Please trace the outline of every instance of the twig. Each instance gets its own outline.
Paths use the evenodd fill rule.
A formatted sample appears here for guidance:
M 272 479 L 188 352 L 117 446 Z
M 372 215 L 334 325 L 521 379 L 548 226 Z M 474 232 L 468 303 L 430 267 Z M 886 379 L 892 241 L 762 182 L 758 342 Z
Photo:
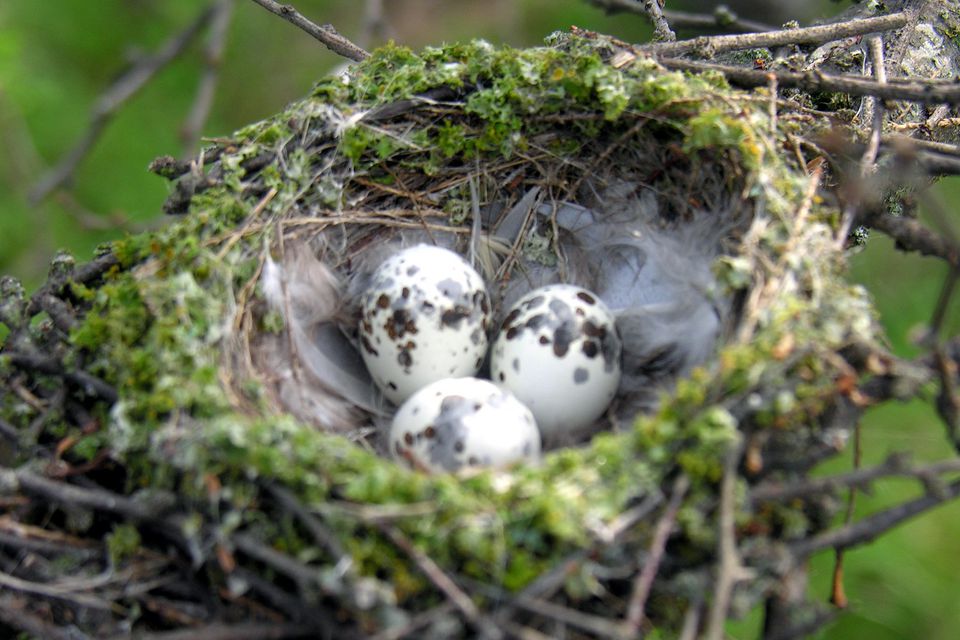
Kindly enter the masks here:
M 214 14 L 210 26 L 208 40 L 203 55 L 203 70 L 194 101 L 181 129 L 181 140 L 187 155 L 191 155 L 211 111 L 228 31 L 235 0 L 219 0 L 214 6 Z
M 0 417 L 0 436 L 13 443 L 17 443 L 19 439 L 19 430 L 10 423 Z
M 661 9 L 661 13 L 664 19 L 675 28 L 700 29 L 718 29 L 735 32 L 766 32 L 776 30 L 773 26 L 741 18 L 725 5 L 718 5 L 712 13 L 698 13 L 676 10 Z M 613 14 L 625 12 L 641 15 L 648 15 L 645 7 L 637 0 L 588 0 L 591 4 L 605 10 L 609 14 Z
M 860 174 L 859 179 L 862 184 L 875 167 L 876 159 L 880 144 L 885 111 L 883 101 L 875 96 L 871 96 L 870 101 L 872 113 L 872 119 L 871 132 L 860 162 Z M 880 36 L 871 36 L 868 40 L 868 45 L 871 55 L 874 77 L 878 84 L 883 85 L 887 83 L 883 47 L 883 42 Z M 837 244 L 841 249 L 845 246 L 855 218 L 858 205 L 856 201 L 851 200 L 844 208 L 839 229 L 837 235 Z
M 960 267 L 960 249 L 944 237 L 935 233 L 928 229 L 920 222 L 912 218 L 893 215 L 884 211 L 878 211 L 866 218 L 866 224 L 886 234 L 896 241 L 898 248 L 908 251 L 915 251 L 923 255 L 934 256 L 943 259 L 954 268 Z
M 384 11 L 384 0 L 366 0 L 362 29 L 358 44 L 363 47 L 368 47 L 378 40 L 382 40 L 389 34 L 390 30 L 385 18 Z
M 425 575 L 456 607 L 474 626 L 481 625 L 481 613 L 475 604 L 431 558 L 418 549 L 401 533 L 395 527 L 388 525 L 381 525 L 377 528 L 392 541 L 391 542 L 409 556 Z
M 301 563 L 292 557 L 263 544 L 247 533 L 237 533 L 230 538 L 230 542 L 240 551 L 254 559 L 264 563 L 272 568 L 304 585 L 321 585 L 319 572 Z
M 340 34 L 330 25 L 317 25 L 301 14 L 291 5 L 282 4 L 271 0 L 252 0 L 262 7 L 301 29 L 319 41 L 332 51 L 348 59 L 359 62 L 369 57 L 369 53 Z
M 266 488 L 283 508 L 291 512 L 307 529 L 318 543 L 330 553 L 336 563 L 342 562 L 348 556 L 336 536 L 304 507 L 293 494 L 276 484 L 271 484 Z
M 940 490 L 864 518 L 854 524 L 824 533 L 809 539 L 797 542 L 791 545 L 791 550 L 796 558 L 801 560 L 820 550 L 829 548 L 842 549 L 853 547 L 872 541 L 880 535 L 913 517 L 960 495 L 960 481 L 955 481 Z
M 70 371 L 65 369 L 64 365 L 53 358 L 42 356 L 15 352 L 8 354 L 9 360 L 12 365 L 65 379 L 83 390 L 87 394 L 98 397 L 111 404 L 116 402 L 119 396 L 117 392 L 113 387 L 102 380 L 82 370 L 76 370 Z
M 399 640 L 410 636 L 438 619 L 451 614 L 456 608 L 453 602 L 447 601 L 437 606 L 410 618 L 404 625 L 389 628 L 370 637 L 369 640 Z
M 709 36 L 680 41 L 639 46 L 636 50 L 664 57 L 670 57 L 693 52 L 702 52 L 708 55 L 730 51 L 756 48 L 781 46 L 791 44 L 819 44 L 849 37 L 898 29 L 906 25 L 909 19 L 906 13 L 901 12 L 878 17 L 857 19 L 820 26 L 786 29 L 761 33 Z M 656 4 L 655 0 L 649 2 L 645 0 L 645 4 Z
M 96 102 L 87 131 L 78 143 L 61 160 L 56 167 L 49 172 L 34 186 L 29 195 L 30 203 L 36 204 L 70 180 L 81 162 L 90 152 L 116 111 L 135 95 L 161 70 L 180 55 L 200 32 L 205 28 L 214 15 L 214 5 L 208 5 L 202 10 L 192 24 L 166 42 L 156 54 L 145 57 L 119 77 Z
M 79 631 L 76 627 L 62 627 L 51 623 L 38 616 L 31 613 L 27 610 L 26 603 L 22 598 L 14 596 L 0 597 L 0 621 L 12 628 L 25 632 L 33 637 L 48 640 L 87 640 L 88 636 Z
M 681 475 L 674 482 L 670 499 L 666 508 L 657 523 L 647 556 L 642 569 L 635 578 L 632 592 L 628 605 L 624 625 L 626 632 L 630 635 L 638 634 L 644 617 L 644 608 L 660 566 L 668 539 L 675 523 L 676 517 L 683 498 L 689 488 L 689 480 L 685 475 Z
M 785 485 L 775 484 L 760 484 L 748 494 L 748 500 L 755 506 L 768 501 L 790 501 L 800 497 L 822 494 L 844 487 L 864 487 L 877 480 L 892 477 L 911 477 L 926 482 L 931 478 L 948 473 L 960 472 L 960 458 L 954 458 L 918 467 L 907 465 L 902 454 L 895 454 L 888 457 L 882 464 L 866 469 L 859 469 L 848 473 L 835 476 L 811 479 L 802 482 Z
M 300 624 L 281 624 L 245 623 L 236 625 L 214 624 L 195 628 L 172 631 L 141 634 L 136 635 L 137 640 L 284 640 L 292 638 L 317 638 L 317 629 L 312 626 Z
M 905 81 L 882 84 L 875 81 L 857 76 L 826 74 L 819 72 L 758 71 L 739 67 L 671 58 L 659 58 L 659 63 L 668 69 L 696 72 L 714 71 L 721 73 L 733 84 L 747 88 L 767 86 L 770 73 L 775 73 L 780 87 L 799 88 L 809 91 L 819 91 L 844 93 L 855 96 L 873 95 L 886 100 L 901 100 L 929 104 L 960 102 L 960 86 L 954 83 L 939 83 Z
M 665 42 L 672 42 L 676 41 L 676 36 L 663 14 L 660 0 L 643 0 L 643 5 L 644 11 L 654 27 L 654 41 Z
M 724 627 L 734 586 L 751 575 L 750 571 L 743 566 L 736 545 L 735 518 L 735 494 L 738 463 L 744 446 L 740 443 L 731 447 L 726 457 L 723 476 L 720 487 L 718 559 L 713 599 L 708 615 L 707 629 L 703 637 L 709 640 L 722 640 L 724 636 Z
M 725 31 L 745 33 L 758 32 L 762 33 L 777 30 L 774 26 L 740 17 L 725 5 L 719 5 L 714 10 L 712 14 L 698 13 L 676 10 L 663 9 L 663 15 L 674 28 L 701 29 L 721 29 Z
M 554 603 L 544 599 L 517 596 L 511 600 L 512 605 L 543 617 L 587 632 L 602 639 L 618 639 L 624 638 L 622 626 L 615 621 L 603 616 L 590 614 Z M 473 581 L 469 581 L 472 587 L 491 598 L 509 599 L 509 595 L 499 588 Z
M 46 597 L 68 601 L 86 607 L 99 610 L 110 610 L 115 606 L 111 601 L 85 593 L 68 586 L 64 587 L 55 583 L 47 584 L 28 581 L 0 572 L 0 587 L 25 593 L 30 593 Z
M 15 470 L 0 467 L 0 486 L 8 491 L 19 489 L 27 493 L 43 497 L 59 504 L 77 507 L 84 507 L 123 515 L 139 521 L 153 521 L 163 516 L 155 507 L 149 506 L 120 495 L 101 489 L 83 488 L 45 478 L 26 468 Z

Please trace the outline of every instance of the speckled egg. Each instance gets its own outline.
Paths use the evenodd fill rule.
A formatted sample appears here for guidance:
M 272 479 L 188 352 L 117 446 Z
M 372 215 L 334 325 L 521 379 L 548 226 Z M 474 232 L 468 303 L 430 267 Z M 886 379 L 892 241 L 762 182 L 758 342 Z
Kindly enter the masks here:
M 490 320 L 489 298 L 482 277 L 456 253 L 442 248 L 426 245 L 418 245 L 400 251 L 382 263 L 372 275 L 371 283 L 361 299 L 362 313 L 359 330 L 362 357 L 374 381 L 388 399 L 398 405 L 420 388 L 439 379 L 474 375 L 482 365 L 488 345 L 487 331 Z
M 574 285 L 549 285 L 526 294 L 510 309 L 494 342 L 491 357 L 491 378 L 498 385 L 513 392 L 533 412 L 545 441 L 552 442 L 590 425 L 603 414 L 615 395 L 620 381 L 622 346 L 613 315 L 595 294 Z
M 404 461 L 413 468 L 429 472 L 454 472 L 473 467 L 489 467 L 500 468 L 523 461 L 532 462 L 539 458 L 541 447 L 540 434 L 531 411 L 509 392 L 488 381 L 468 377 L 436 381 L 415 393 L 400 407 L 392 422 L 389 437 L 390 451 L 396 459 Z

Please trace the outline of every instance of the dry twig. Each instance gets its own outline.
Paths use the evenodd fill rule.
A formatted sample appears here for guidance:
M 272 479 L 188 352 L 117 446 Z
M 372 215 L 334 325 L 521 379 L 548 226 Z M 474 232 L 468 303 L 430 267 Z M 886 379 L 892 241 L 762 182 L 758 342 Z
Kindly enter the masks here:
M 369 57 L 369 53 L 340 34 L 330 25 L 317 25 L 301 14 L 291 5 L 279 3 L 273 0 L 252 0 L 262 7 L 296 26 L 324 44 L 327 48 L 341 56 L 354 61 L 361 61 Z
M 772 47 L 794 44 L 818 44 L 855 36 L 897 29 L 906 25 L 909 17 L 904 13 L 896 13 L 880 17 L 857 19 L 825 25 L 811 27 L 784 29 L 762 33 L 709 36 L 674 42 L 658 43 L 637 47 L 639 51 L 656 55 L 661 58 L 670 57 L 693 52 L 702 52 L 712 54 L 753 48 Z

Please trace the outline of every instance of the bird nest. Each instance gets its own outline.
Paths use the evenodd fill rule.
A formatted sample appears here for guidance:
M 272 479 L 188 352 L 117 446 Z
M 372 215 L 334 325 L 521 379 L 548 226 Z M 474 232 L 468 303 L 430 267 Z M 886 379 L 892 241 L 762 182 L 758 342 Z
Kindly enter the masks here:
M 558 35 L 546 47 L 517 51 L 476 43 L 412 52 L 387 47 L 275 117 L 214 141 L 194 163 L 159 160 L 153 170 L 177 181 L 165 209 L 184 216 L 159 231 L 115 241 L 85 266 L 60 255 L 46 284 L 29 299 L 12 279 L 3 280 L 2 427 L 9 442 L 2 523 L 4 623 L 42 637 L 107 636 L 183 628 L 224 637 L 459 637 L 632 637 L 652 630 L 717 632 L 725 618 L 779 597 L 810 555 L 851 531 L 829 530 L 838 483 L 808 483 L 810 468 L 841 449 L 865 399 L 858 377 L 891 381 L 891 360 L 877 347 L 876 322 L 865 291 L 846 282 L 838 210 L 820 189 L 821 167 L 808 168 L 787 143 L 794 108 L 762 94 L 734 90 L 718 75 L 673 73 L 602 38 Z M 613 405 L 591 432 L 546 453 L 539 465 L 428 476 L 383 456 L 378 433 L 392 408 L 377 398 L 355 360 L 356 295 L 370 269 L 397 247 L 417 242 L 437 243 L 459 251 L 482 271 L 499 314 L 512 297 L 543 281 L 577 282 L 605 296 L 634 295 L 620 303 L 626 352 L 624 381 Z M 805 624 L 823 612 L 802 598 L 789 604 L 789 624 Z M 666 294 L 646 300 L 635 282 Z

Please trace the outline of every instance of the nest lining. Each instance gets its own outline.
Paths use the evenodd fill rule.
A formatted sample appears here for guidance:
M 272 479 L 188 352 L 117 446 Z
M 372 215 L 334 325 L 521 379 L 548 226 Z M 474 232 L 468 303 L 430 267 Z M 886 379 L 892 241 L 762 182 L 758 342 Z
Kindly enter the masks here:
M 303 601 L 332 603 L 361 627 L 378 628 L 435 604 L 431 577 L 398 539 L 423 552 L 439 568 L 476 583 L 481 605 L 494 607 L 506 593 L 526 587 L 572 554 L 588 551 L 598 558 L 582 577 L 591 588 L 563 579 L 562 603 L 601 616 L 620 617 L 627 581 L 607 570 L 634 564 L 654 535 L 653 514 L 662 512 L 670 495 L 684 496 L 676 518 L 682 527 L 659 574 L 649 616 L 655 625 L 677 628 L 676 603 L 699 599 L 714 556 L 719 483 L 731 453 L 751 443 L 765 462 L 749 471 L 752 480 L 773 475 L 793 476 L 838 447 L 842 410 L 831 375 L 846 366 L 836 352 L 856 341 L 873 341 L 874 327 L 865 294 L 839 278 L 842 259 L 827 220 L 834 213 L 815 201 L 811 179 L 783 160 L 763 107 L 715 79 L 671 74 L 642 59 L 622 70 L 608 66 L 606 44 L 570 38 L 546 48 L 522 52 L 497 51 L 482 43 L 412 54 L 398 49 L 381 52 L 345 80 L 328 80 L 307 100 L 219 145 L 213 167 L 180 178 L 170 209 L 189 203 L 190 216 L 155 235 L 131 238 L 111 248 L 120 265 L 96 286 L 77 285 L 75 296 L 90 311 L 69 342 L 87 368 L 118 387 L 121 399 L 109 409 L 101 404 L 104 431 L 86 444 L 94 452 L 108 442 L 127 486 L 177 492 L 177 514 L 194 516 L 181 538 L 198 566 L 225 552 L 259 576 L 277 571 L 277 565 L 255 551 L 265 546 L 301 558 L 325 577 L 320 583 L 285 585 Z M 278 315 L 269 311 L 256 290 L 266 264 L 320 258 L 332 271 L 352 275 L 371 249 L 405 235 L 443 234 L 469 253 L 473 216 L 507 213 L 536 189 L 539 206 L 555 211 L 572 202 L 590 205 L 611 199 L 604 190 L 623 183 L 640 184 L 658 196 L 656 225 L 675 230 L 709 212 L 725 212 L 726 254 L 714 265 L 717 282 L 730 296 L 725 345 L 712 365 L 681 381 L 653 412 L 579 447 L 548 455 L 541 466 L 503 474 L 429 478 L 408 472 L 366 450 L 296 419 L 271 391 L 261 342 L 289 343 Z M 751 562 L 761 578 L 779 575 L 773 557 L 777 541 L 815 533 L 827 507 L 775 505 L 763 514 L 742 513 L 754 525 Z M 554 221 L 528 230 L 512 247 L 486 243 L 500 262 L 570 260 Z M 341 402 L 326 427 L 340 427 L 362 442 L 369 431 L 355 428 L 363 412 Z M 309 523 L 322 519 L 332 541 L 323 545 Z M 745 601 L 754 602 L 771 584 L 758 578 Z M 230 582 L 230 562 L 222 563 L 210 580 Z M 278 494 L 290 498 L 311 517 L 286 509 Z M 349 310 L 333 304 L 326 317 L 350 317 Z M 239 594 L 257 583 L 252 579 L 231 582 Z M 507 276 L 492 259 L 488 266 L 495 280 Z M 676 492 L 678 476 L 690 485 Z

